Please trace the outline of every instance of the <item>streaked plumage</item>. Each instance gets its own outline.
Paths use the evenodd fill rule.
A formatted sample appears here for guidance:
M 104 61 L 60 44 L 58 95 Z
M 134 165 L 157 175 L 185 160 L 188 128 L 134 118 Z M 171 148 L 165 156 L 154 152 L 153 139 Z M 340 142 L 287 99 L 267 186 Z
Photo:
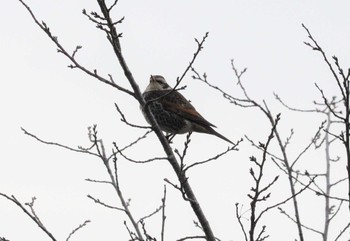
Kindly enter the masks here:
M 230 140 L 217 132 L 211 127 L 215 127 L 215 126 L 202 117 L 184 96 L 177 91 L 172 90 L 163 77 L 159 75 L 151 75 L 149 84 L 143 94 L 145 101 L 151 101 L 149 104 L 150 109 L 161 129 L 166 132 L 173 134 L 183 134 L 191 131 L 205 133 L 214 135 L 232 144 L 233 144 Z M 145 114 L 144 112 L 145 119 L 149 122 Z

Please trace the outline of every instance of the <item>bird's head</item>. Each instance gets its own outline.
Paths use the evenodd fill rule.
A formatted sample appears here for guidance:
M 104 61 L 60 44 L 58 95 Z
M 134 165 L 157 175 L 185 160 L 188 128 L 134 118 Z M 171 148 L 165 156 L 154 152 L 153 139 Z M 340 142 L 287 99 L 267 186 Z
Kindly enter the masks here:
M 160 75 L 151 75 L 150 78 L 150 82 L 145 91 L 165 90 L 171 90 L 171 88 L 167 83 L 164 77 Z

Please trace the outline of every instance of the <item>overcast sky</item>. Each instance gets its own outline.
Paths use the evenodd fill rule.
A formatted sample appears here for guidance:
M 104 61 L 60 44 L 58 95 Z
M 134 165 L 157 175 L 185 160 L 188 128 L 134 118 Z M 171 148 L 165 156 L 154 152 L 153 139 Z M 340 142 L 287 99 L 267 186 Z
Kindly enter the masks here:
M 87 127 L 97 123 L 100 136 L 110 151 L 114 140 L 121 147 L 141 136 L 144 131 L 130 128 L 119 121 L 120 117 L 115 110 L 114 103 L 118 103 L 126 116 L 135 124 L 146 125 L 137 102 L 129 97 L 75 69 L 66 68 L 71 63 L 62 55 L 57 53 L 55 46 L 35 24 L 26 10 L 17 0 L 4 2 L 0 22 L 1 84 L 0 89 L 1 125 L 0 192 L 14 195 L 24 203 L 37 196 L 36 209 L 41 219 L 59 240 L 65 239 L 72 229 L 88 218 L 92 223 L 76 234 L 75 240 L 127 240 L 128 236 L 123 223 L 126 218 L 123 213 L 107 209 L 92 202 L 85 195 L 90 194 L 112 205 L 120 206 L 112 189 L 107 185 L 85 182 L 86 178 L 106 180 L 108 175 L 99 159 L 42 144 L 23 134 L 20 126 L 46 140 L 62 143 L 73 147 L 88 146 Z M 281 132 L 284 139 L 289 135 L 291 127 L 296 132 L 289 152 L 294 156 L 305 147 L 324 118 L 320 115 L 292 113 L 273 100 L 273 92 L 277 93 L 289 104 L 296 107 L 310 109 L 314 100 L 321 101 L 321 96 L 314 83 L 318 84 L 328 96 L 337 95 L 337 87 L 320 55 L 304 45 L 307 35 L 301 24 L 305 24 L 329 56 L 336 55 L 346 70 L 350 64 L 350 22 L 348 1 L 227 1 L 201 1 L 121 0 L 113 13 L 115 20 L 125 16 L 119 31 L 123 32 L 122 47 L 127 62 L 141 89 L 146 88 L 150 74 L 162 74 L 172 86 L 176 78 L 181 75 L 191 59 L 196 48 L 195 38 L 201 39 L 207 31 L 209 36 L 194 66 L 199 73 L 207 73 L 209 81 L 235 96 L 242 97 L 230 64 L 232 58 L 239 69 L 248 68 L 243 80 L 250 96 L 259 101 L 266 100 L 274 114 L 281 113 Z M 232 152 L 213 163 L 201 166 L 189 173 L 190 180 L 216 235 L 222 240 L 244 240 L 234 213 L 234 203 L 244 204 L 243 211 L 248 209 L 249 201 L 246 196 L 252 183 L 249 173 L 251 155 L 262 156 L 246 140 L 237 152 Z M 119 85 L 130 88 L 104 34 L 81 13 L 84 8 L 89 12 L 99 10 L 96 1 L 70 0 L 26 0 L 37 18 L 46 22 L 55 36 L 71 53 L 78 44 L 83 46 L 76 58 L 89 69 L 96 69 L 104 77 L 111 73 Z M 242 109 L 229 103 L 219 93 L 192 79 L 190 72 L 182 83 L 188 87 L 182 92 L 203 116 L 218 127 L 218 131 L 235 142 L 246 135 L 256 141 L 266 141 L 270 126 L 266 118 L 256 109 Z M 168 162 L 156 162 L 145 165 L 136 165 L 120 159 L 120 181 L 126 197 L 131 197 L 131 208 L 138 219 L 158 208 L 163 193 L 164 177 L 176 181 Z M 49 240 L 15 205 L 0 197 L 0 235 L 12 240 Z M 170 240 L 201 232 L 191 223 L 195 218 L 188 204 L 182 201 L 179 193 L 168 185 L 168 197 L 166 238 Z M 193 133 L 188 161 L 204 160 L 226 149 L 228 144 L 216 137 Z M 294 224 L 275 209 L 263 221 L 272 240 L 294 240 L 298 235 Z M 306 223 L 317 229 L 322 229 L 321 199 L 310 194 L 303 196 L 302 216 Z M 163 154 L 153 133 L 145 141 L 127 154 L 136 159 L 145 159 Z M 270 162 L 266 174 L 266 183 L 278 174 L 282 176 L 273 191 L 272 203 L 288 196 L 286 177 Z M 322 172 L 324 166 L 322 154 L 310 152 L 299 168 Z M 159 237 L 161 216 L 157 215 L 147 225 L 151 233 Z M 337 177 L 345 177 L 345 163 L 341 162 L 335 168 Z M 174 147 L 182 150 L 185 135 L 175 137 Z M 309 240 L 319 240 L 320 236 L 304 231 Z M 335 224 L 330 235 L 334 238 L 339 232 Z M 340 148 L 335 155 L 344 156 Z M 289 211 L 291 204 L 284 206 Z M 342 219 L 349 220 L 349 214 Z

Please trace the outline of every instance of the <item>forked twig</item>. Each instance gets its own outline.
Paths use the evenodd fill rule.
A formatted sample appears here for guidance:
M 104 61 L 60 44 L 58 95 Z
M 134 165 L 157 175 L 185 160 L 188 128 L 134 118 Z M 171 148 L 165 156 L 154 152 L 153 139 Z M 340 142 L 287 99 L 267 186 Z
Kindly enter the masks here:
M 17 200 L 15 196 L 9 196 L 5 194 L 1 193 L 0 192 L 0 196 L 2 196 L 14 203 L 19 207 L 20 207 L 25 214 L 33 220 L 46 235 L 50 237 L 51 240 L 55 241 L 57 240 L 49 230 L 48 232 L 48 230 L 40 220 L 38 216 L 36 214 L 33 207 L 35 199 L 35 197 L 32 198 L 32 202 L 28 203 L 26 203 L 30 208 L 31 211 L 28 211 L 22 203 Z

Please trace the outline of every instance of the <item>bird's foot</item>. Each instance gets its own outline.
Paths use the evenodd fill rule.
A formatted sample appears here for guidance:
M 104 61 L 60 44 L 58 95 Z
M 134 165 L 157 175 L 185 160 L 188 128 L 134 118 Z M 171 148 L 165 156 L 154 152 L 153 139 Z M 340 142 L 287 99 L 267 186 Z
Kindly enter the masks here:
M 175 134 L 166 133 L 168 134 L 165 136 L 168 141 L 169 144 L 172 144 L 172 140 L 175 136 Z

